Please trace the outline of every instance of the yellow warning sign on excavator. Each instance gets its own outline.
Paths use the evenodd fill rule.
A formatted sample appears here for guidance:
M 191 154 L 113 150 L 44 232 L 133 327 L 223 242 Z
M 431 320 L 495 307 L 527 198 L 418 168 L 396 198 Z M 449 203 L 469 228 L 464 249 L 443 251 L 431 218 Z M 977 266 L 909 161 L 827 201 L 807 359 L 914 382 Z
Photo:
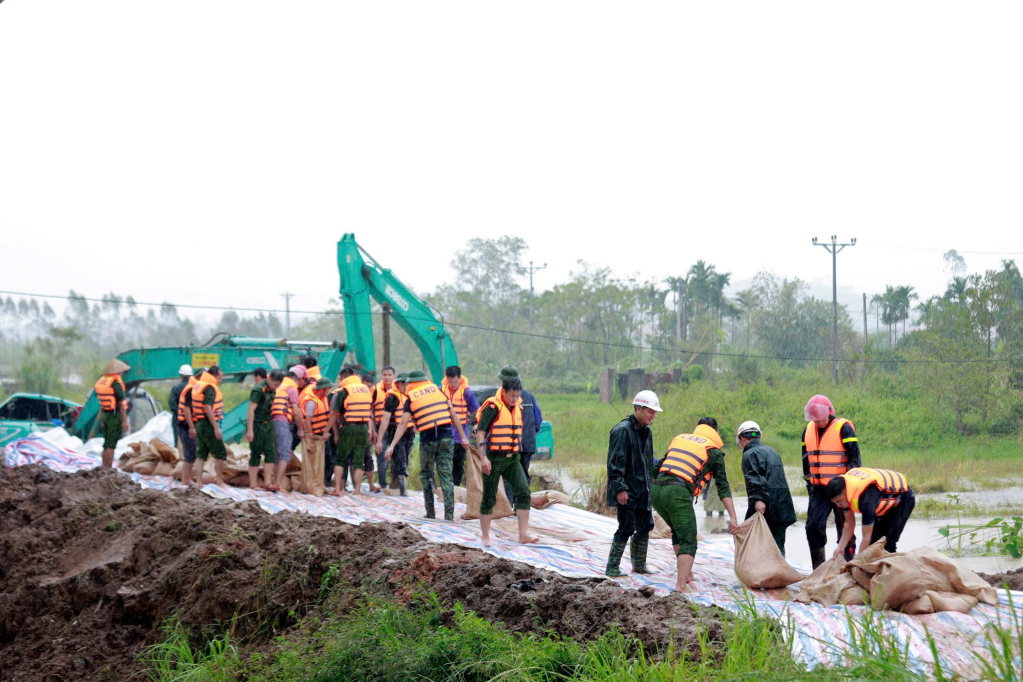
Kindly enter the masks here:
M 208 368 L 219 363 L 219 354 L 215 353 L 193 353 L 191 363 L 193 369 L 203 367 Z

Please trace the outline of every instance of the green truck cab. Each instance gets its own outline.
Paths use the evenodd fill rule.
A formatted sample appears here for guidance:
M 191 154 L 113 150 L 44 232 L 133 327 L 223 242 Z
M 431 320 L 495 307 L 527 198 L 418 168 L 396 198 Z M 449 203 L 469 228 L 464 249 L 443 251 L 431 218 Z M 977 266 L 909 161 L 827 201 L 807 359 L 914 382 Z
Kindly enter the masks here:
M 0 406 L 0 450 L 12 441 L 59 426 L 66 428 L 70 426 L 81 409 L 81 405 L 58 397 L 43 394 L 15 393 L 6 399 Z

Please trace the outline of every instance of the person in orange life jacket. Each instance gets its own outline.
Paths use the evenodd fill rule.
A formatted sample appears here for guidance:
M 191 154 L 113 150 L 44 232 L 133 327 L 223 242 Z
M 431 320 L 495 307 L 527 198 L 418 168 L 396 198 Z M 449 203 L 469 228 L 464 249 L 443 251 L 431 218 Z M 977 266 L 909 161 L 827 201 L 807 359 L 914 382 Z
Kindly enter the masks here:
M 225 486 L 223 475 L 227 454 L 220 426 L 223 415 L 223 395 L 218 387 L 224 375 L 219 367 L 215 365 L 201 376 L 192 390 L 192 409 L 198 444 L 196 456 L 204 465 L 209 454 L 213 454 L 215 461 L 216 485 Z M 189 466 L 186 462 L 185 469 Z
M 327 397 L 330 390 L 335 386 L 329 378 L 321 377 L 316 383 L 311 385 L 313 389 L 312 393 L 303 392 L 304 398 L 302 404 L 302 410 L 305 421 L 306 433 L 321 437 L 325 436 L 329 412 L 329 408 L 327 404 Z
M 392 366 L 385 366 L 381 371 L 381 381 L 372 387 L 373 413 L 373 418 L 375 426 L 376 439 L 371 443 L 375 457 L 379 483 L 382 488 L 387 486 L 387 462 L 383 450 L 379 445 L 385 432 L 381 427 L 382 420 L 385 412 L 385 403 L 388 393 L 394 386 L 396 372 Z M 392 485 L 393 483 L 394 475 L 392 470 Z
M 676 554 L 677 568 L 676 589 L 681 592 L 688 590 L 697 546 L 697 525 L 694 503 L 702 488 L 713 477 L 717 484 L 721 499 L 729 515 L 728 531 L 734 535 L 739 529 L 726 471 L 722 441 L 714 418 L 707 417 L 700 420 L 693 433 L 676 436 L 670 443 L 665 457 L 655 465 L 656 476 L 651 494 L 652 506 L 672 529 L 672 543 Z
M 318 365 L 317 359 L 311 355 L 306 355 L 301 360 L 301 364 L 306 368 L 309 381 L 313 386 L 321 377 L 321 371 Z
M 272 413 L 272 407 L 276 392 L 284 378 L 283 372 L 275 369 L 268 377 L 265 369 L 259 368 L 252 373 L 257 382 L 250 393 L 248 409 L 246 438 L 250 444 L 250 453 L 248 470 L 250 489 L 258 490 L 258 476 L 261 457 L 264 465 L 264 484 L 268 486 L 272 483 L 276 459 L 276 449 L 273 430 L 270 420 Z
M 524 388 L 521 392 L 520 403 L 523 421 L 521 448 L 521 464 L 527 483 L 531 483 L 530 468 L 532 459 L 536 452 L 536 437 L 540 430 L 543 419 L 538 402 L 530 391 Z M 516 367 L 511 365 L 505 365 L 499 372 L 498 381 L 502 381 L 508 377 L 521 378 Z M 506 479 L 503 484 L 509 501 L 514 496 L 510 484 Z
M 179 369 L 179 382 L 170 388 L 168 399 L 168 408 L 172 415 L 177 415 L 181 393 L 193 378 L 194 372 L 192 367 L 188 364 L 184 364 Z M 178 446 L 178 428 L 173 428 L 174 441 L 173 446 Z
M 381 486 L 377 486 L 374 482 L 375 460 L 375 452 L 374 445 L 376 437 L 377 425 L 374 420 L 373 416 L 375 380 L 374 373 L 368 372 L 364 372 L 361 376 L 363 385 L 369 390 L 370 398 L 370 422 L 373 426 L 371 437 L 367 440 L 364 458 L 364 473 L 371 493 L 377 493 L 382 490 Z
M 401 496 L 407 496 L 406 488 L 407 484 L 407 456 L 413 439 L 404 437 L 397 443 L 392 456 L 387 456 L 386 451 L 393 441 L 395 433 L 403 411 L 402 406 L 406 398 L 404 392 L 407 381 L 407 373 L 402 373 L 397 375 L 391 388 L 387 393 L 384 401 L 381 420 L 377 429 L 376 451 L 383 459 L 385 463 L 390 463 L 392 472 L 391 488 L 397 487 Z M 411 437 L 411 429 L 406 435 Z
M 289 463 L 293 455 L 294 446 L 305 434 L 304 420 L 301 415 L 299 403 L 299 393 L 307 386 L 308 374 L 304 365 L 295 365 L 289 369 L 279 387 L 276 389 L 271 411 L 271 422 L 274 431 L 275 449 L 277 460 L 274 480 L 267 485 L 267 490 L 273 492 L 279 491 Z
M 460 367 L 453 365 L 446 368 L 445 377 L 441 385 L 441 389 L 451 402 L 462 421 L 463 427 L 467 434 L 472 434 L 471 423 L 480 407 L 476 398 L 469 388 L 467 379 L 462 375 Z M 452 473 L 454 486 L 460 486 L 463 478 L 465 467 L 466 449 L 469 444 L 463 443 L 455 433 L 454 442 L 454 449 Z
M 187 487 L 191 482 L 192 466 L 196 459 L 198 445 L 192 408 L 192 390 L 199 379 L 208 370 L 203 367 L 194 370 L 193 376 L 180 395 L 178 406 L 178 432 L 184 466 L 181 482 Z
M 834 559 L 843 555 L 844 550 L 852 538 L 856 512 L 861 513 L 862 535 L 862 547 L 866 548 L 873 542 L 885 537 L 885 551 L 897 552 L 897 544 L 915 506 L 915 496 L 905 477 L 900 473 L 888 470 L 867 468 L 855 468 L 830 480 L 826 490 L 828 498 L 844 516 L 844 530 L 833 555 Z
M 861 467 L 861 455 L 857 436 L 852 423 L 845 419 L 836 419 L 833 405 L 826 396 L 816 395 L 811 398 L 804 409 L 804 417 L 808 423 L 804 431 L 802 449 L 803 471 L 809 497 L 805 528 L 813 569 L 825 561 L 826 529 L 828 516 L 834 514 L 837 536 L 841 537 L 844 527 L 844 517 L 826 494 L 826 487 L 829 481 L 850 469 Z M 856 552 L 856 539 L 854 531 L 844 553 L 846 560 L 851 560 Z
M 102 467 L 112 468 L 116 444 L 123 434 L 129 432 L 130 427 L 127 415 L 126 394 L 125 386 L 120 374 L 131 369 L 127 364 L 117 359 L 112 359 L 104 368 L 103 375 L 93 386 L 100 405 L 100 414 L 97 420 L 104 438 L 102 457 Z
M 419 433 L 420 479 L 422 483 L 426 518 L 435 518 L 434 505 L 434 470 L 435 464 L 444 500 L 444 518 L 450 521 L 454 518 L 454 487 L 452 477 L 452 463 L 453 453 L 452 424 L 464 442 L 469 442 L 460 419 L 451 403 L 440 389 L 428 379 L 422 370 L 414 370 L 408 374 L 407 392 L 402 416 L 391 443 L 386 452 L 388 458 L 392 457 L 397 443 L 404 437 L 410 422 L 414 423 Z M 485 472 L 489 470 L 489 464 L 484 462 Z
M 372 396 L 355 367 L 350 365 L 343 368 L 340 374 L 338 387 L 333 393 L 327 427 L 335 436 L 337 447 L 334 465 L 334 489 L 331 494 L 337 496 L 345 489 L 347 476 L 346 469 L 350 466 L 352 470 L 353 490 L 354 494 L 360 494 L 365 464 L 366 451 L 371 438 L 375 438 L 375 426 L 372 419 Z
M 514 505 L 518 522 L 519 542 L 523 544 L 535 543 L 539 539 L 528 534 L 528 525 L 530 510 L 530 497 L 529 486 L 521 466 L 519 449 L 521 445 L 523 420 L 520 402 L 522 387 L 519 377 L 506 377 L 496 395 L 486 400 L 477 413 L 476 441 L 479 445 L 477 451 L 483 473 L 480 521 L 483 544 L 489 545 L 492 514 L 497 495 L 497 490 L 502 478 L 511 483 L 514 493 Z

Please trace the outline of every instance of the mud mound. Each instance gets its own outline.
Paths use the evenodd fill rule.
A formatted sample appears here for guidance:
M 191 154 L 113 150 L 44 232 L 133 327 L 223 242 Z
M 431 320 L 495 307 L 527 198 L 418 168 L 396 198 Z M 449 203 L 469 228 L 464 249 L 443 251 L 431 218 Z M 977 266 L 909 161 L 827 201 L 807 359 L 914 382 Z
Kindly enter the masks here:
M 183 624 L 211 637 L 231 628 L 236 641 L 267 651 L 275 638 L 313 608 L 329 608 L 342 613 L 366 589 L 381 589 L 408 603 L 429 586 L 448 605 L 460 600 L 485 617 L 521 632 L 549 629 L 580 640 L 598 635 L 612 624 L 637 637 L 649 652 L 665 645 L 672 631 L 681 648 L 697 653 L 696 626 L 700 622 L 716 640 L 721 626 L 711 611 L 696 611 L 679 599 L 622 589 L 608 579 L 574 580 L 462 547 L 427 543 L 415 530 L 403 524 L 346 525 L 336 520 L 289 513 L 268 515 L 255 504 L 218 501 L 194 490 L 169 493 L 141 489 L 122 474 L 102 469 L 65 475 L 34 466 L 12 470 L 0 467 L 0 614 L 0 680 L 126 679 L 139 670 L 137 655 L 158 637 L 158 626 L 175 613 Z M 324 601 L 324 584 L 333 585 L 330 599 Z
M 979 573 L 978 575 L 990 584 L 998 588 L 1002 588 L 1007 584 L 1009 589 L 1015 591 L 1023 591 L 1023 568 L 999 574 L 990 574 Z

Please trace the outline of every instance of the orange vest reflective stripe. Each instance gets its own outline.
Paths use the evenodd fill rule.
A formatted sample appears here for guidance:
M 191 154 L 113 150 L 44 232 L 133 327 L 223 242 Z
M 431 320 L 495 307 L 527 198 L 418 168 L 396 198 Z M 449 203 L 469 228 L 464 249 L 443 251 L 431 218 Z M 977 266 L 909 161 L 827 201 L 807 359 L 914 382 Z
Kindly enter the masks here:
M 94 385 L 94 389 L 100 404 L 100 409 L 103 411 L 112 412 L 117 410 L 117 402 L 115 392 L 112 386 L 116 383 L 120 385 L 123 391 L 127 391 L 120 374 L 103 375 Z
M 215 397 L 212 409 L 215 418 L 218 422 L 223 419 L 223 395 L 218 386 L 218 381 L 206 371 L 200 378 L 192 389 L 192 415 L 193 421 L 207 420 L 204 408 L 204 392 L 207 387 L 213 387 L 215 391 Z
M 177 413 L 178 422 L 185 423 L 185 410 L 186 398 L 191 395 L 191 392 L 198 380 L 199 379 L 194 376 L 189 378 L 188 382 L 180 394 L 179 399 Z
M 464 396 L 465 391 L 468 387 L 468 381 L 464 376 L 460 378 L 460 382 L 458 386 L 454 391 L 450 391 L 446 381 L 441 384 L 441 388 L 452 404 L 462 424 L 467 425 L 469 417 L 469 409 Z
M 510 409 L 503 399 L 503 389 L 499 389 L 495 395 L 487 399 L 477 412 L 475 416 L 478 423 L 484 409 L 489 405 L 497 406 L 498 414 L 487 435 L 488 445 L 488 450 L 496 452 L 504 452 L 517 451 L 521 448 L 522 425 L 522 418 L 521 401 L 519 401 Z
M 404 410 L 404 405 L 406 398 L 396 387 L 392 385 L 392 388 L 387 391 L 386 395 L 395 397 L 398 401 L 398 405 L 389 423 L 388 429 L 391 429 L 397 426 L 403 416 Z
M 345 424 L 362 423 L 368 423 L 371 418 L 373 399 L 370 389 L 363 384 L 358 375 L 348 377 L 341 382 L 340 387 L 348 392 L 343 404 L 344 410 L 344 420 Z
M 314 435 L 322 435 L 328 422 L 329 408 L 325 398 L 321 399 L 313 393 L 306 394 L 303 390 L 303 398 L 300 403 L 300 407 L 302 414 L 307 414 L 307 403 L 314 402 L 316 406 L 311 419 L 311 428 Z
M 822 438 L 818 441 L 818 428 L 814 422 L 809 422 L 804 433 L 804 442 L 809 460 L 810 482 L 815 485 L 826 485 L 833 478 L 847 472 L 847 457 L 840 433 L 843 425 L 847 423 L 853 424 L 845 419 L 836 418 L 826 429 Z
M 379 425 L 382 419 L 386 397 L 394 387 L 392 382 L 392 389 L 385 389 L 382 380 L 373 387 L 373 406 L 375 423 Z
M 410 415 L 420 433 L 427 429 L 435 428 L 452 424 L 447 398 L 441 390 L 434 384 L 428 380 L 407 384 L 407 396 L 410 402 Z
M 882 497 L 875 510 L 875 516 L 882 516 L 901 502 L 900 494 L 909 491 L 907 479 L 900 473 L 889 470 L 869 468 L 853 468 L 841 476 L 846 482 L 845 495 L 848 505 L 856 512 L 861 513 L 859 506 L 859 498 L 869 486 L 874 485 L 881 491 Z
M 271 418 L 278 416 L 285 416 L 288 422 L 293 421 L 292 411 L 290 408 L 290 401 L 287 390 L 288 388 L 292 388 L 298 391 L 297 383 L 290 377 L 285 377 L 278 388 L 275 392 L 275 396 L 271 406 Z
M 712 477 L 712 470 L 703 471 L 709 459 L 709 450 L 724 447 L 719 434 L 708 425 L 698 425 L 692 434 L 681 434 L 672 440 L 659 470 L 660 473 L 670 473 L 694 485 L 694 496 L 698 496 Z

